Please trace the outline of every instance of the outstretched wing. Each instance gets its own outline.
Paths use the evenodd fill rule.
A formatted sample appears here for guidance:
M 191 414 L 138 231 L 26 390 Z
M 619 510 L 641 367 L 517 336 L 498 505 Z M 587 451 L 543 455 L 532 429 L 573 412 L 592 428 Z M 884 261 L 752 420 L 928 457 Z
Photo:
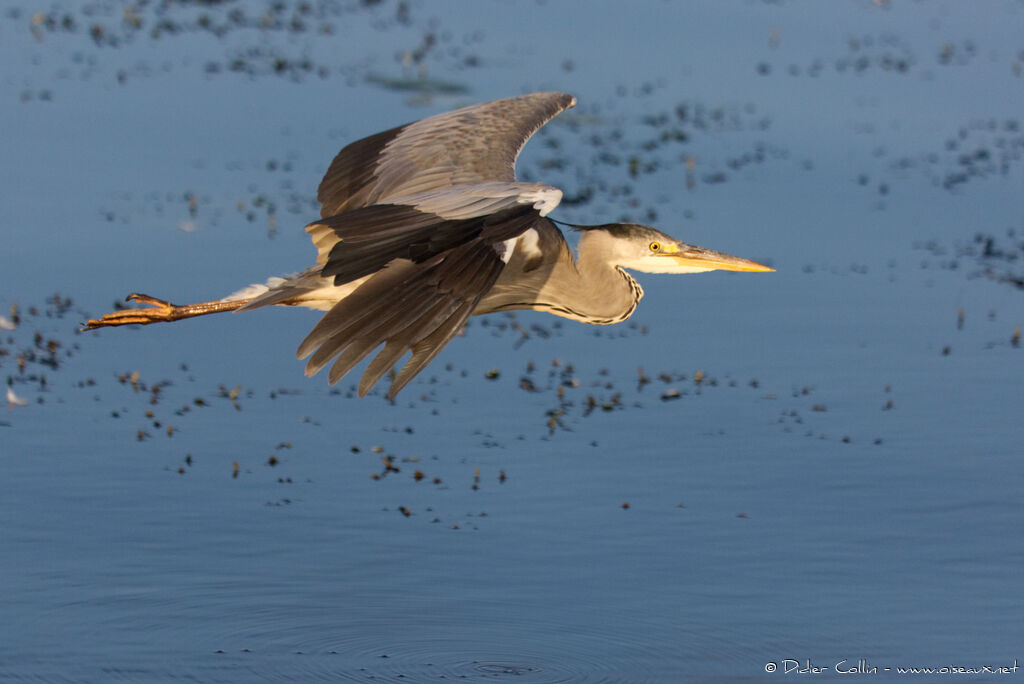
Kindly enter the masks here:
M 515 182 L 515 162 L 522 147 L 537 130 L 557 114 L 575 105 L 575 98 L 564 93 L 542 92 L 487 102 L 436 115 L 359 140 L 342 149 L 332 162 L 318 189 L 322 217 L 329 217 L 354 209 L 455 185 L 472 185 L 496 181 Z
M 399 225 L 386 249 L 376 249 L 374 241 L 361 245 L 356 243 L 351 255 L 345 250 L 349 243 L 342 239 L 330 254 L 321 273 L 334 275 L 338 283 L 370 275 L 353 293 L 338 302 L 314 328 L 298 348 L 299 359 L 311 355 L 305 373 L 312 376 L 336 358 L 328 373 L 329 382 L 336 382 L 383 343 L 384 347 L 368 366 L 357 389 L 364 396 L 402 356 L 411 350 L 412 354 L 391 385 L 388 397 L 393 397 L 426 366 L 455 335 L 499 277 L 513 251 L 515 240 L 541 219 L 538 211 L 531 206 L 519 205 L 492 214 L 449 221 L 434 215 L 435 224 L 406 223 L 404 231 Z M 382 214 L 409 211 L 409 207 L 377 204 L 355 219 L 375 220 Z M 336 224 L 335 230 L 355 232 L 361 228 L 360 220 Z M 431 237 L 445 233 L 439 244 L 431 245 Z M 355 211 L 340 215 L 339 219 L 361 212 Z
M 441 351 L 491 290 L 512 254 L 517 239 L 559 203 L 562 193 L 556 187 L 515 181 L 515 162 L 522 147 L 534 132 L 554 116 L 575 104 L 574 97 L 559 93 L 536 93 L 476 105 L 431 117 L 352 143 L 335 157 L 318 190 L 322 219 L 306 227 L 318 249 L 319 276 L 333 278 L 336 285 L 366 279 L 327 313 L 298 348 L 299 359 L 310 355 L 305 372 L 311 376 L 333 361 L 327 377 L 333 384 L 381 345 L 385 346 L 368 365 L 359 384 L 359 394 L 364 396 L 405 353 L 413 353 L 393 382 L 389 395 L 393 397 Z

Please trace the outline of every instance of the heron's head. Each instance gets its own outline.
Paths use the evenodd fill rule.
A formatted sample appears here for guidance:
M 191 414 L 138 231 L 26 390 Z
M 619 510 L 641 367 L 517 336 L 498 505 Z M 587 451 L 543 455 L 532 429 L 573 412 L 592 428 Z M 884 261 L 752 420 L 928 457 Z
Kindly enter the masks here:
M 608 262 L 624 268 L 643 272 L 684 274 L 720 270 L 755 272 L 769 272 L 775 269 L 750 260 L 682 242 L 651 227 L 629 223 L 619 223 L 596 226 L 584 227 L 582 240 L 595 243 L 596 251 Z

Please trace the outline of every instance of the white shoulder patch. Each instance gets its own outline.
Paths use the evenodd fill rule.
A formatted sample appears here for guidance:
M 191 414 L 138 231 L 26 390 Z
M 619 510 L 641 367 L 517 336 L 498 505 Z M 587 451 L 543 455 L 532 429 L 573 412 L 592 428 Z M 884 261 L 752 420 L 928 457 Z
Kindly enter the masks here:
M 536 229 L 530 228 L 521 235 L 518 239 L 518 245 L 524 256 L 524 260 L 528 261 L 539 258 L 543 256 L 539 244 L 539 235 Z
M 499 243 L 493 244 L 493 246 L 499 258 L 506 264 L 509 262 L 514 251 L 516 243 L 518 238 L 512 238 Z
M 530 228 L 517 237 L 508 239 L 492 246 L 502 262 L 508 264 L 517 249 L 522 255 L 523 261 L 527 263 L 543 258 L 539 243 L 539 234 L 534 228 Z
M 522 203 L 533 203 L 533 207 L 539 212 L 540 216 L 545 216 L 558 206 L 563 196 L 563 192 L 558 188 L 551 186 L 541 185 L 535 190 L 524 193 L 520 196 Z

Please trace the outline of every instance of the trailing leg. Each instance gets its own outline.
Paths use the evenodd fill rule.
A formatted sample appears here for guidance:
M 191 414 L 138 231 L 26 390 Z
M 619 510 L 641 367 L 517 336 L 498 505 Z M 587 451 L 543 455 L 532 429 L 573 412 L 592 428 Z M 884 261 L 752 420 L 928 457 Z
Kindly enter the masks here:
M 144 294 L 132 293 L 125 300 L 149 305 L 149 308 L 128 308 L 106 314 L 98 319 L 91 319 L 84 324 L 83 330 L 90 330 L 102 327 L 136 324 L 147 324 L 173 321 L 197 316 L 237 310 L 252 299 L 218 300 L 178 306 Z

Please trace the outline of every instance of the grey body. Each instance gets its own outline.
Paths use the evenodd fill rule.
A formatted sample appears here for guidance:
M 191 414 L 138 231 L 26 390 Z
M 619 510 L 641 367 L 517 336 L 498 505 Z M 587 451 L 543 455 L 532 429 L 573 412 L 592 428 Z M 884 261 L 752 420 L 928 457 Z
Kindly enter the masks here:
M 644 292 L 626 269 L 660 273 L 691 273 L 714 270 L 768 271 L 772 269 L 747 260 L 689 245 L 647 226 L 632 224 L 572 226 L 581 232 L 577 258 L 547 214 L 558 205 L 563 193 L 553 186 L 516 180 L 515 162 L 525 142 L 550 119 L 575 104 L 575 97 L 561 93 L 535 93 L 462 108 L 385 131 L 348 145 L 336 155 L 318 189 L 322 217 L 306 227 L 317 250 L 316 265 L 292 277 L 275 279 L 219 300 L 180 307 L 142 294 L 128 297 L 154 308 L 123 310 L 87 322 L 87 327 L 154 323 L 231 310 L 241 311 L 272 305 L 305 306 L 327 312 L 297 349 L 299 358 L 309 357 L 305 372 L 311 376 L 329 364 L 328 381 L 335 382 L 379 348 L 360 380 L 358 391 L 363 396 L 407 353 L 412 353 L 391 384 L 392 398 L 442 350 L 471 315 L 528 308 L 591 324 L 614 324 L 631 316 Z
M 576 101 L 562 93 L 537 93 L 452 111 L 385 132 L 346 147 L 333 162 L 319 188 L 322 219 L 306 227 L 319 251 L 316 266 L 254 298 L 243 310 L 271 304 L 334 305 L 299 348 L 300 359 L 310 355 L 306 374 L 314 374 L 333 360 L 328 380 L 335 382 L 382 343 L 386 345 L 364 374 L 359 390 L 364 394 L 410 349 L 413 355 L 391 387 L 395 394 L 455 335 L 468 316 L 517 309 L 535 309 L 590 323 L 609 324 L 625 320 L 634 310 L 643 290 L 624 270 L 599 260 L 577 262 L 560 231 L 545 215 L 559 203 L 561 191 L 545 184 L 517 182 L 514 164 L 521 148 L 538 128 Z M 584 235 L 581 242 L 600 241 L 604 234 Z M 504 212 L 509 218 L 478 227 Z M 474 255 L 474 269 L 463 258 Z

